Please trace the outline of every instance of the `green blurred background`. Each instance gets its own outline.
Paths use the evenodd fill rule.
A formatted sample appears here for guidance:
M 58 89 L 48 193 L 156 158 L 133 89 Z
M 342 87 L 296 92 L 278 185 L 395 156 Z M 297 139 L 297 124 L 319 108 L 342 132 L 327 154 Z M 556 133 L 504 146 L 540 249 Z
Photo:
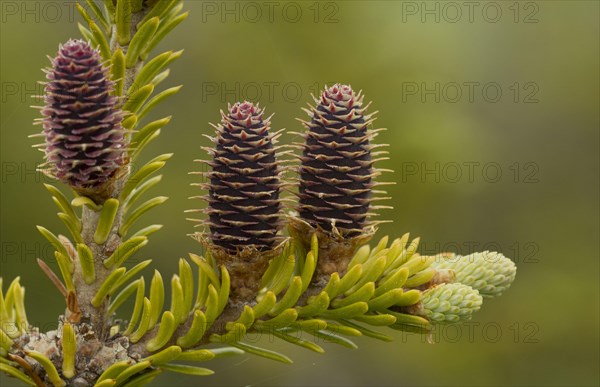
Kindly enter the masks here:
M 389 129 L 376 140 L 389 144 L 390 158 L 379 166 L 396 170 L 385 178 L 398 184 L 389 188 L 393 208 L 383 215 L 395 222 L 382 226 L 378 235 L 398 236 L 407 231 L 422 238 L 422 253 L 449 250 L 464 254 L 485 249 L 499 250 L 516 261 L 519 271 L 513 287 L 500 299 L 488 300 L 469 325 L 449 326 L 435 331 L 430 345 L 419 335 L 392 333 L 396 340 L 390 344 L 360 338 L 355 352 L 326 344 L 327 354 L 320 355 L 277 342 L 264 344 L 288 354 L 296 361 L 292 367 L 246 355 L 209 364 L 217 374 L 203 379 L 164 375 L 154 385 L 357 385 L 599 385 L 599 3 L 595 1 L 477 2 L 330 1 L 326 2 L 185 2 L 191 16 L 162 43 L 161 49 L 186 49 L 163 87 L 184 84 L 183 90 L 152 115 L 174 115 L 172 122 L 145 155 L 149 158 L 163 151 L 176 153 L 164 171 L 163 183 L 153 190 L 172 199 L 139 222 L 166 225 L 136 259 L 152 258 L 165 278 L 176 270 L 177 258 L 201 249 L 187 234 L 194 230 L 183 211 L 201 205 L 186 198 L 198 194 L 187 172 L 199 168 L 192 160 L 205 156 L 199 147 L 208 145 L 209 122 L 219 121 L 219 110 L 236 99 L 258 100 L 275 114 L 274 127 L 300 131 L 296 118 L 314 90 L 337 80 L 363 90 L 380 117 L 375 124 Z M 6 280 L 20 275 L 27 291 L 30 321 L 51 330 L 65 303 L 34 263 L 37 256 L 51 259 L 50 250 L 34 228 L 38 223 L 58 232 L 65 232 L 40 176 L 33 172 L 42 155 L 30 146 L 36 142 L 26 137 L 38 130 L 30 124 L 37 115 L 29 95 L 39 94 L 47 54 L 54 55 L 60 42 L 79 36 L 72 1 L 2 1 L 1 48 L 1 179 L 1 274 Z M 2 385 L 12 385 L 15 381 L 0 378 Z M 282 141 L 291 142 L 294 136 L 287 134 Z

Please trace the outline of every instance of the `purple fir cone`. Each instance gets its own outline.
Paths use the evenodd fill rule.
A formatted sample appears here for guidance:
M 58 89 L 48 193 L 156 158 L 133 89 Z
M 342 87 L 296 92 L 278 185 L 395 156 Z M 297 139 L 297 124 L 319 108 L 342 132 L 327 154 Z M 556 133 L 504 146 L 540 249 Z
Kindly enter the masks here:
M 222 123 L 216 126 L 217 136 L 212 140 L 217 144 L 215 148 L 208 149 L 213 156 L 213 160 L 207 163 L 213 168 L 208 174 L 211 183 L 205 185 L 209 192 L 207 199 L 208 203 L 209 224 L 213 243 L 230 253 L 235 254 L 246 248 L 253 248 L 259 251 L 270 250 L 274 248 L 278 239 L 277 234 L 281 226 L 281 202 L 279 197 L 281 188 L 280 174 L 281 170 L 276 161 L 276 149 L 273 144 L 278 134 L 269 134 L 270 118 L 263 119 L 263 110 L 250 102 L 237 103 L 229 107 L 227 114 L 222 112 Z
M 373 114 L 364 115 L 368 106 L 363 105 L 363 94 L 354 92 L 350 86 L 337 84 L 324 90 L 319 99 L 315 100 L 316 106 L 306 111 L 311 117 L 311 121 L 302 121 L 307 130 L 304 135 L 305 143 L 301 145 L 303 152 L 301 157 L 298 211 L 301 219 L 313 226 L 330 233 L 335 228 L 345 239 L 361 235 L 365 228 L 376 223 L 369 220 L 370 210 L 375 208 L 370 203 L 375 200 L 373 188 L 377 184 L 372 180 L 380 172 L 373 167 L 375 153 L 371 151 L 375 146 L 369 143 L 376 133 L 367 128 L 374 121 Z
M 45 87 L 44 106 L 41 111 L 43 116 L 42 122 L 45 139 L 45 154 L 46 162 L 43 166 L 50 175 L 69 185 L 79 193 L 89 196 L 96 201 L 103 201 L 110 195 L 117 171 L 126 161 L 125 132 L 121 125 L 122 117 L 121 111 L 117 106 L 118 99 L 111 94 L 115 86 L 110 79 L 108 67 L 104 66 L 99 52 L 82 40 L 70 40 L 59 48 L 58 56 L 51 60 L 52 67 L 46 70 L 48 82 Z

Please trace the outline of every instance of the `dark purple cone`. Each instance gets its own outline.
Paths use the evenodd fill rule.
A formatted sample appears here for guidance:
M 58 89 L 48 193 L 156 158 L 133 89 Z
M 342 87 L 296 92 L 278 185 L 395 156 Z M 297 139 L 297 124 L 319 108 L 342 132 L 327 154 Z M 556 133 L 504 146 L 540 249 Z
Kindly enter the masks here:
M 369 143 L 370 135 L 367 127 L 372 121 L 370 116 L 364 116 L 363 97 L 361 93 L 355 94 L 350 86 L 337 84 L 325 90 L 316 102 L 317 106 L 307 111 L 312 118 L 310 122 L 303 122 L 307 130 L 301 158 L 298 213 L 301 219 L 314 226 L 331 233 L 333 224 L 343 237 L 352 237 L 360 235 L 369 224 L 368 219 L 372 193 L 374 171 L 371 151 L 372 147 Z
M 111 95 L 114 83 L 110 80 L 108 68 L 104 66 L 99 53 L 82 40 L 70 40 L 59 48 L 58 54 L 52 61 L 52 67 L 46 71 L 48 81 L 45 88 L 45 105 L 42 110 L 45 141 L 46 168 L 50 174 L 79 192 L 97 199 L 104 197 L 117 171 L 125 162 L 125 143 L 124 130 L 121 125 L 122 113 L 117 106 L 117 99 Z
M 212 242 L 232 255 L 250 246 L 260 251 L 270 250 L 275 247 L 280 226 L 281 205 L 279 197 L 281 187 L 280 170 L 277 165 L 275 150 L 273 143 L 273 135 L 269 134 L 270 118 L 263 119 L 263 110 L 249 102 L 239 103 L 229 106 L 227 115 L 222 111 L 222 122 L 216 126 L 217 136 L 213 139 L 217 147 L 208 151 L 213 155 L 213 161 L 208 163 L 213 169 L 207 175 L 211 182 L 205 186 L 208 190 L 208 205 L 209 223 Z

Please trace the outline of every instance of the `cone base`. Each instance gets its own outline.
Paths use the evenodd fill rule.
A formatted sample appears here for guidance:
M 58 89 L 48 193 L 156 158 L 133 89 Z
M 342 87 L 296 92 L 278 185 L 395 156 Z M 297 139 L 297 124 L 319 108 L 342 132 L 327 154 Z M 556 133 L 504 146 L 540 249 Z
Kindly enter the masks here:
M 370 241 L 378 229 L 373 226 L 365 228 L 362 233 L 354 237 L 350 237 L 344 236 L 333 224 L 331 233 L 317 226 L 316 228 L 299 218 L 292 215 L 288 219 L 288 229 L 291 236 L 295 239 L 300 241 L 306 250 L 310 250 L 311 236 L 316 233 L 319 243 L 319 249 L 316 272 L 312 282 L 317 282 L 324 277 L 328 277 L 336 271 L 341 276 L 346 273 L 349 261 L 360 247 Z

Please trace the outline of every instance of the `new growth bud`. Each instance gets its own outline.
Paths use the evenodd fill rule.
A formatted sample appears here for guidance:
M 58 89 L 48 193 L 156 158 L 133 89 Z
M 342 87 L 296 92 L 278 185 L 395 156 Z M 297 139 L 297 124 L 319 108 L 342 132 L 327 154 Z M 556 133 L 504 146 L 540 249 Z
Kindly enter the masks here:
M 422 314 L 431 321 L 436 323 L 449 322 L 456 322 L 470 319 L 473 313 L 479 310 L 482 304 L 482 298 L 478 291 L 466 285 L 459 283 L 454 283 L 450 284 L 444 284 L 430 288 L 423 293 L 421 299 Z
M 437 262 L 432 265 L 438 270 L 453 270 L 456 274 L 456 281 L 470 286 L 476 289 L 485 297 L 494 297 L 499 296 L 510 287 L 516 276 L 516 266 L 513 261 L 507 258 L 500 253 L 496 252 L 485 251 L 463 256 L 451 254 L 445 257 L 439 257 Z

